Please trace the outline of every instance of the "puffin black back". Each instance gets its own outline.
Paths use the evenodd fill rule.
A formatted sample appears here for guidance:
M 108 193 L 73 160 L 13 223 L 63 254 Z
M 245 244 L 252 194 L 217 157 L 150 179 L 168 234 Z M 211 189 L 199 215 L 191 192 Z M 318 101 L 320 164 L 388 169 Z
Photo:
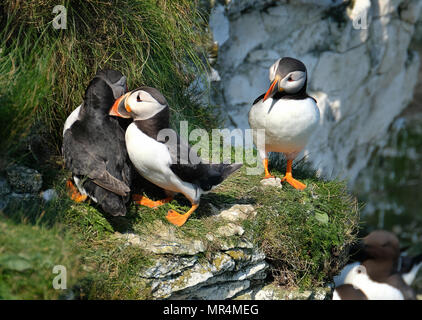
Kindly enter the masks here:
M 115 100 L 113 94 L 112 90 L 106 82 L 106 81 L 96 76 L 89 84 L 85 92 L 85 96 L 84 101 L 86 105 L 89 105 L 88 111 L 95 111 L 107 116 L 108 116 L 108 112 Z

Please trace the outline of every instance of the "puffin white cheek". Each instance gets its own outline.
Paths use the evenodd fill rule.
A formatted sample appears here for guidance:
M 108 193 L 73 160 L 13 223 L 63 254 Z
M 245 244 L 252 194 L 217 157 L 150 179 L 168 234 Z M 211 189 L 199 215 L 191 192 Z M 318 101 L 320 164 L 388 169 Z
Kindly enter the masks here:
M 300 91 L 304 85 L 305 81 L 306 78 L 302 78 L 296 81 L 284 81 L 283 86 L 284 91 L 289 94 L 294 94 Z
M 165 105 L 163 105 L 153 102 L 144 101 L 142 102 L 138 102 L 134 104 L 131 106 L 132 112 L 136 115 L 135 119 L 140 120 L 145 120 L 151 118 L 156 114 L 165 108 Z

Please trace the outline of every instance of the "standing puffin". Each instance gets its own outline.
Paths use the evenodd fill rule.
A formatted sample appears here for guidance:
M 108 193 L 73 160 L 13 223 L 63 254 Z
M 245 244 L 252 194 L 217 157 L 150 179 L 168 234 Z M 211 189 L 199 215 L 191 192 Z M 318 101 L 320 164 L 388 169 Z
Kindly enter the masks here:
M 165 98 L 157 89 L 144 86 L 127 93 L 117 100 L 110 111 L 110 115 L 134 119 L 133 123 L 127 128 L 125 138 L 129 157 L 139 174 L 149 181 L 165 190 L 169 197 L 161 201 L 156 202 L 155 206 L 170 201 L 176 193 L 182 193 L 191 203 L 191 209 L 184 214 L 180 214 L 173 210 L 169 210 L 166 219 L 176 226 L 182 226 L 193 212 L 198 208 L 201 194 L 208 191 L 219 184 L 232 173 L 241 167 L 241 164 L 207 164 L 191 150 L 189 145 L 180 138 L 173 130 L 169 129 L 169 107 Z M 176 139 L 165 141 L 168 136 L 173 134 Z M 166 137 L 161 137 L 160 131 L 168 133 Z
M 249 123 L 251 128 L 254 129 L 254 141 L 262 158 L 265 172 L 265 178 L 275 178 L 268 172 L 268 152 L 281 152 L 286 156 L 287 162 L 287 168 L 286 173 L 282 181 L 286 181 L 295 188 L 301 190 L 305 189 L 306 185 L 293 178 L 292 173 L 292 163 L 298 154 L 306 145 L 309 138 L 316 128 L 320 118 L 320 114 L 315 99 L 311 97 L 306 93 L 307 81 L 307 71 L 305 66 L 301 61 L 289 57 L 285 57 L 276 61 L 271 67 L 269 71 L 269 78 L 272 83 L 267 92 L 256 99 L 249 113 Z M 257 129 L 265 129 L 265 145 L 261 146 L 257 145 Z
M 121 96 L 126 90 L 126 79 L 119 71 L 111 70 L 104 70 L 97 73 L 86 89 L 83 103 L 67 119 L 64 127 L 62 151 L 66 167 L 72 172 L 72 180 L 67 181 L 67 186 L 72 190 L 72 199 L 79 202 L 84 201 L 88 197 L 100 205 L 104 211 L 114 216 L 124 216 L 126 212 L 126 203 L 129 199 L 131 176 L 131 166 L 125 146 L 124 131 L 119 124 L 118 120 L 108 115 L 109 110 L 117 97 Z

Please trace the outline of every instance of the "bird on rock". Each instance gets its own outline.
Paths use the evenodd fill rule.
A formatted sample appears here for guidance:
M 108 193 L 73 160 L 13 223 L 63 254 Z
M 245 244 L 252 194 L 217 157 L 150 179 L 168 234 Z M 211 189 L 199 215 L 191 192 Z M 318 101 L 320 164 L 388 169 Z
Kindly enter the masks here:
M 312 134 L 317 127 L 320 117 L 320 113 L 315 100 L 307 94 L 307 71 L 305 66 L 301 61 L 289 57 L 285 57 L 276 61 L 271 67 L 269 71 L 269 77 L 271 84 L 267 92 L 256 99 L 249 113 L 249 123 L 254 132 L 254 142 L 262 159 L 265 172 L 264 178 L 274 178 L 270 173 L 268 169 L 268 152 L 274 152 L 283 153 L 287 160 L 287 167 L 285 175 L 281 180 L 287 182 L 296 189 L 301 190 L 305 189 L 306 185 L 293 178 L 292 171 L 292 165 L 293 161 L 304 148 Z M 265 142 L 262 146 L 257 143 L 257 133 L 258 129 L 265 129 Z

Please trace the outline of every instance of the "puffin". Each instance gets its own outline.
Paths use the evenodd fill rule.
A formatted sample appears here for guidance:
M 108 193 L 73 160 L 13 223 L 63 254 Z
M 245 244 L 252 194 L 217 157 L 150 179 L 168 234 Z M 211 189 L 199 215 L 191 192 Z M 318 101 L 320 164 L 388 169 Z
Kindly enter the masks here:
M 273 178 L 268 169 L 268 152 L 274 152 L 283 153 L 287 160 L 287 167 L 285 175 L 280 181 L 288 183 L 296 189 L 301 190 L 305 189 L 306 185 L 293 178 L 292 173 L 292 162 L 306 145 L 310 137 L 317 127 L 320 119 L 320 113 L 315 99 L 307 94 L 307 70 L 305 65 L 299 60 L 289 57 L 284 57 L 277 60 L 270 68 L 269 73 L 269 77 L 271 84 L 267 92 L 258 97 L 253 103 L 248 115 L 249 124 L 253 131 L 254 142 L 262 159 L 265 172 L 264 179 Z M 259 129 L 265 129 L 265 142 L 262 146 L 257 143 L 257 133 Z
M 94 77 L 101 78 L 109 85 L 113 92 L 113 95 L 115 99 L 122 96 L 128 90 L 127 83 L 127 78 L 120 72 L 116 70 L 106 69 L 103 70 L 99 70 Z M 72 126 L 75 121 L 79 119 L 79 114 L 81 110 L 82 104 L 81 104 L 69 115 L 65 122 L 63 130 L 63 137 L 66 131 Z
M 345 278 L 345 283 L 337 288 L 336 289 L 333 294 L 333 300 L 405 300 L 402 292 L 398 289 L 385 283 L 375 281 L 370 278 L 364 265 L 357 265 L 352 268 Z
M 414 273 L 418 271 L 421 257 L 407 257 L 401 267 L 399 266 L 401 260 L 400 253 L 399 241 L 396 235 L 391 232 L 383 230 L 374 230 L 361 240 L 354 248 L 351 259 L 355 261 L 345 266 L 339 275 L 334 278 L 335 286 L 339 287 L 345 283 L 347 278 L 358 266 L 364 266 L 366 274 L 371 281 L 388 286 L 397 290 L 402 294 L 405 300 L 412 300 L 416 299 L 416 295 L 414 291 L 410 286 L 411 283 L 408 278 L 410 273 L 414 277 Z
M 129 200 L 130 186 L 132 178 L 131 164 L 127 153 L 124 136 L 124 131 L 116 118 L 110 117 L 108 113 L 116 98 L 125 93 L 127 89 L 125 76 L 116 70 L 100 70 L 91 81 L 86 89 L 83 102 L 67 119 L 64 126 L 62 152 L 66 168 L 72 172 L 72 178 L 67 181 L 67 186 L 71 193 L 71 198 L 77 202 L 82 202 L 89 198 L 99 205 L 105 212 L 113 216 L 124 216 L 126 212 L 126 204 Z
M 199 157 L 183 139 L 173 130 L 169 128 L 169 106 L 165 98 L 160 91 L 151 87 L 143 86 L 125 94 L 116 101 L 110 111 L 110 115 L 125 118 L 132 118 L 133 122 L 128 127 L 125 135 L 126 145 L 130 160 L 140 175 L 166 192 L 167 198 L 155 201 L 139 196 L 138 200 L 151 201 L 151 207 L 161 205 L 172 200 L 176 193 L 182 193 L 191 203 L 191 208 L 185 213 L 181 214 L 173 210 L 169 210 L 166 217 L 169 222 L 179 227 L 183 225 L 194 211 L 198 208 L 201 195 L 210 191 L 243 165 L 238 163 L 230 164 L 220 163 L 216 164 L 208 163 Z M 136 194 L 132 198 L 136 200 Z

